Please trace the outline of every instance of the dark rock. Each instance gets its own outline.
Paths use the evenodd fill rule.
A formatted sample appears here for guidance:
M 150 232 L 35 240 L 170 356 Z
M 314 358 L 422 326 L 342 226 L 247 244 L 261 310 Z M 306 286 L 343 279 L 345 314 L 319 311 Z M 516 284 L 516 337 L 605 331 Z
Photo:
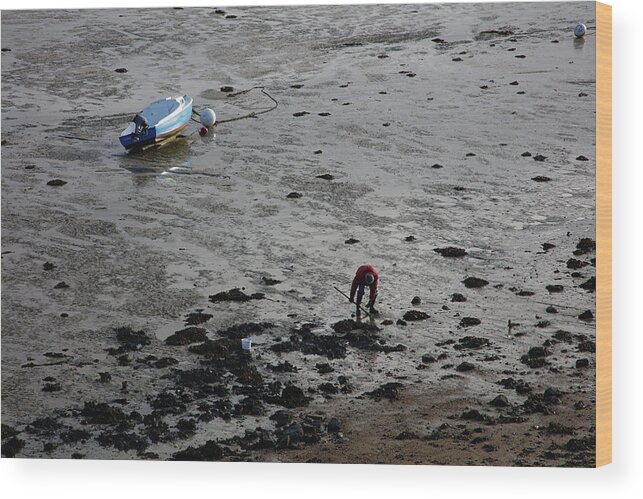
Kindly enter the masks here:
M 88 441 L 91 437 L 91 433 L 85 430 L 73 429 L 69 429 L 71 430 L 61 433 L 60 435 L 62 442 L 66 444 L 72 444 L 78 442 Z
M 294 423 L 282 430 L 278 436 L 277 448 L 285 448 L 292 447 L 299 443 L 303 441 L 304 437 L 304 429 L 300 423 Z
M 426 364 L 433 363 L 437 362 L 436 358 L 432 355 L 430 354 L 425 354 L 421 356 L 422 363 Z
M 349 244 L 350 245 L 355 244 L 360 242 L 360 241 L 352 237 L 346 240 L 345 239 L 345 244 Z
M 413 305 L 417 305 L 421 304 L 421 298 L 419 296 L 415 296 L 411 301 L 412 306 Z
M 589 366 L 589 359 L 585 358 L 581 359 L 578 359 L 576 362 L 575 366 L 577 369 L 581 368 L 585 368 Z
M 547 307 L 546 310 L 547 313 L 554 314 L 558 313 L 558 311 L 555 307 L 550 305 L 550 306 Z
M 313 153 L 317 155 L 323 154 L 322 153 L 323 151 L 321 150 L 315 150 Z
M 455 57 L 457 58 L 453 58 L 452 61 L 455 62 L 459 62 L 463 61 L 463 59 L 459 57 Z
M 115 352 L 121 354 L 127 351 L 135 351 L 140 350 L 143 346 L 151 344 L 151 340 L 143 330 L 135 331 L 129 327 L 121 327 L 116 329 L 115 328 L 117 340 L 122 346 Z
M 297 368 L 288 361 L 282 362 L 284 363 L 273 365 L 267 364 L 266 367 L 270 370 L 274 372 L 288 372 L 295 373 L 299 371 L 299 369 Z
M 395 440 L 416 440 L 420 438 L 416 433 L 408 431 L 404 431 L 400 433 L 395 437 Z
M 472 363 L 465 361 L 464 361 L 456 367 L 456 371 L 461 372 L 465 372 L 470 371 L 475 369 L 475 367 Z
M 2 441 L 1 448 L 1 452 L 3 456 L 7 458 L 11 458 L 15 457 L 18 452 L 24 447 L 25 443 L 26 442 L 14 436 Z
M 508 84 L 514 86 L 520 85 L 519 84 L 519 82 L 517 81 L 513 81 Z
M 443 168 L 443 165 L 437 164 L 438 163 L 431 165 L 431 168 L 434 169 L 439 169 Z
M 112 377 L 110 373 L 108 372 L 99 372 L 99 382 L 102 383 L 107 383 L 111 381 L 112 379 Z
M 535 327 L 540 328 L 545 328 L 550 326 L 551 324 L 551 322 L 547 320 L 542 320 L 535 324 Z
M 492 418 L 490 416 L 480 413 L 478 410 L 472 409 L 471 410 L 465 411 L 460 415 L 460 418 L 466 420 L 482 422 L 491 422 Z
M 556 245 L 549 243 L 546 242 L 541 245 L 544 251 L 546 252 L 556 247 Z
M 533 296 L 535 293 L 531 291 L 526 290 L 522 290 L 518 292 L 517 291 L 516 295 L 521 296 Z
M 418 321 L 425 320 L 429 318 L 429 315 L 421 311 L 414 310 L 410 310 L 405 313 L 403 317 L 404 321 Z
M 595 353 L 596 351 L 596 347 L 595 342 L 594 342 L 590 340 L 585 340 L 587 341 L 582 341 L 578 346 L 578 351 L 581 352 Z
M 572 438 L 564 445 L 565 449 L 571 452 L 595 452 L 595 439 L 588 437 L 578 439 Z
M 570 258 L 567 262 L 566 266 L 570 269 L 576 270 L 584 267 L 588 265 L 590 263 L 572 258 Z
M 176 365 L 180 362 L 176 359 L 171 357 L 165 357 L 158 359 L 153 365 L 154 367 L 160 369 L 175 365 Z
M 252 295 L 248 295 L 242 291 L 238 288 L 233 288 L 233 289 L 215 294 L 209 296 L 209 300 L 214 303 L 228 301 L 240 302 L 244 302 L 249 301 L 255 299 L 262 299 L 266 296 L 262 293 L 253 293 Z
M 337 386 L 331 383 L 325 382 L 327 383 L 323 383 L 318 386 L 318 390 L 323 393 L 330 394 L 337 394 L 339 390 L 338 390 Z
M 85 402 L 84 407 L 80 412 L 81 415 L 85 417 L 86 422 L 90 424 L 103 424 L 114 425 L 126 420 L 127 416 L 120 408 L 112 407 L 105 403 Z
M 125 68 L 117 68 L 116 67 L 115 72 L 120 73 L 126 73 L 129 71 Z
M 206 322 L 210 320 L 213 316 L 212 314 L 204 313 L 201 311 L 197 311 L 199 312 L 194 312 L 187 314 L 185 324 L 191 326 L 195 326 Z
M 297 89 L 303 88 L 305 86 L 302 84 L 294 84 L 290 86 L 290 88 Z
M 548 158 L 542 155 L 538 154 L 539 155 L 533 156 L 534 161 L 543 162 Z
M 465 296 L 459 293 L 453 293 L 451 296 L 451 301 L 454 302 L 465 302 L 467 301 Z
M 592 321 L 594 317 L 593 312 L 592 314 L 591 310 L 586 310 L 578 316 L 579 319 L 585 321 Z
M 264 413 L 264 407 L 262 402 L 258 399 L 254 397 L 247 397 L 240 400 L 234 407 L 234 414 L 238 416 L 250 415 L 253 416 L 262 416 Z
M 404 386 L 400 383 L 396 382 L 389 382 L 382 385 L 378 388 L 370 392 L 364 394 L 369 397 L 377 400 L 385 398 L 391 401 L 399 398 L 399 390 Z
M 468 152 L 470 153 L 466 153 L 465 156 L 468 157 L 474 157 L 477 155 L 474 153 Z
M 382 326 L 386 326 L 394 324 L 394 321 L 390 319 L 387 319 L 381 322 L 381 324 Z
M 592 252 L 596 250 L 596 244 L 594 240 L 590 238 L 582 238 L 577 245 L 576 250 L 572 253 L 577 256 Z
M 43 264 L 43 270 L 47 271 L 52 270 L 57 267 L 56 266 L 54 263 L 47 262 Z
M 488 339 L 479 337 L 471 336 L 466 336 L 459 339 L 458 344 L 454 345 L 454 349 L 458 350 L 467 349 L 481 349 L 479 348 L 490 346 L 490 343 Z
M 187 449 L 177 452 L 172 456 L 172 460 L 179 461 L 219 461 L 223 456 L 223 450 L 214 440 L 208 440 L 203 446 L 197 447 L 188 447 Z
M 327 426 L 327 432 L 330 433 L 337 433 L 341 431 L 341 424 L 338 418 L 334 417 L 333 417 L 328 421 Z
M 319 179 L 327 180 L 329 181 L 334 179 L 334 176 L 330 174 L 323 174 L 321 175 L 317 175 L 316 178 L 321 178 Z
M 407 324 L 407 322 L 401 319 L 399 319 L 396 321 L 396 325 L 402 326 L 406 326 Z
M 502 395 L 499 395 L 489 402 L 489 406 L 490 405 L 497 407 L 507 407 L 510 405 L 508 400 L 506 396 Z
M 529 152 L 524 152 L 520 155 L 523 157 L 530 157 L 533 155 Z
M 282 427 L 290 424 L 292 420 L 292 416 L 290 412 L 285 410 L 279 410 L 271 415 L 269 419 L 275 421 L 277 427 Z
M 537 182 L 548 182 L 552 180 L 552 179 L 546 176 L 537 176 L 530 179 Z
M 379 328 L 363 322 L 358 322 L 352 319 L 345 319 L 338 322 L 332 325 L 334 331 L 339 334 L 346 334 L 353 331 L 358 330 L 379 331 Z
M 108 446 L 112 446 L 121 451 L 126 451 L 135 450 L 142 453 L 149 445 L 147 439 L 133 432 L 128 433 L 126 432 L 102 432 L 96 439 L 100 445 L 107 447 Z
M 484 279 L 473 277 L 468 277 L 463 281 L 462 281 L 467 288 L 478 288 L 483 287 L 489 284 L 489 282 Z
M 470 327 L 475 326 L 481 324 L 481 320 L 477 318 L 471 317 L 463 317 L 460 322 L 459 325 L 462 327 Z
M 596 290 L 596 284 L 595 277 L 591 277 L 586 281 L 579 285 L 579 287 L 588 291 L 593 292 Z
M 415 236 L 411 235 L 410 235 L 405 238 L 406 243 L 407 242 L 411 242 L 416 240 Z
M 57 392 L 62 390 L 62 387 L 60 383 L 56 382 L 54 383 L 47 383 L 43 386 L 42 391 L 45 392 Z
M 577 401 L 574 405 L 574 409 L 579 410 L 581 410 L 587 407 L 587 405 L 582 401 Z
M 293 408 L 300 407 L 308 405 L 311 398 L 305 396 L 302 389 L 293 385 L 287 385 L 283 390 L 279 399 L 274 402 L 287 408 Z
M 468 254 L 465 249 L 454 247 L 445 247 L 443 248 L 434 248 L 434 252 L 438 253 L 444 257 L 462 257 Z
M 310 113 L 306 111 L 303 111 L 299 112 L 293 113 L 293 116 L 296 117 L 301 117 L 310 114 Z
M 330 364 L 328 363 L 319 363 L 315 366 L 319 374 L 328 374 L 326 373 L 334 372 L 334 370 Z
M 54 286 L 54 289 L 61 289 L 70 288 L 68 287 L 70 286 L 63 281 L 61 282 L 60 282 Z
M 331 116 L 331 113 L 327 112 L 320 112 L 322 113 L 318 113 L 318 116 L 324 117 Z
M 167 345 L 176 346 L 185 345 L 207 341 L 206 329 L 192 326 L 181 330 L 177 331 L 166 339 L 165 342 Z
M 220 89 L 220 91 L 226 93 L 230 93 L 234 91 L 234 88 L 231 86 L 222 86 Z
M 576 160 L 581 161 L 588 161 L 590 160 L 586 157 L 582 155 L 579 155 L 576 159 Z
M 66 184 L 68 182 L 66 182 L 57 178 L 47 182 L 47 185 L 53 185 L 54 187 L 58 187 Z
M 568 343 L 572 343 L 572 335 L 570 332 L 562 330 L 557 330 L 553 335 L 554 338 L 560 341 Z
M 274 328 L 275 324 L 267 322 L 261 323 L 244 323 L 232 326 L 224 330 L 219 331 L 218 334 L 227 338 L 239 340 L 248 336 L 258 334 L 268 329 Z
M 298 199 L 303 197 L 303 195 L 301 193 L 297 192 L 290 192 L 286 197 L 290 199 Z

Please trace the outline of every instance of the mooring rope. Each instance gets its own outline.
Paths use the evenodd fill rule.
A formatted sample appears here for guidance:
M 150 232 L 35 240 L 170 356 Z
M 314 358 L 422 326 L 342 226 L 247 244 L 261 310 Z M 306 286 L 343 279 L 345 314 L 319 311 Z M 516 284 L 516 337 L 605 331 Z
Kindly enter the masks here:
M 248 89 L 228 94 L 226 98 L 231 98 L 248 93 L 253 90 L 260 89 L 262 93 L 268 97 L 274 104 L 272 107 L 265 109 L 257 111 L 253 111 L 245 115 L 237 117 L 224 120 L 220 120 L 215 123 L 215 125 L 237 121 L 244 119 L 251 118 L 255 118 L 258 116 L 272 111 L 278 107 L 278 101 L 271 96 L 265 89 L 265 87 L 261 86 L 256 86 Z M 200 115 L 198 112 L 193 110 L 193 113 L 200 117 Z M 198 122 L 199 121 L 192 118 L 193 121 Z

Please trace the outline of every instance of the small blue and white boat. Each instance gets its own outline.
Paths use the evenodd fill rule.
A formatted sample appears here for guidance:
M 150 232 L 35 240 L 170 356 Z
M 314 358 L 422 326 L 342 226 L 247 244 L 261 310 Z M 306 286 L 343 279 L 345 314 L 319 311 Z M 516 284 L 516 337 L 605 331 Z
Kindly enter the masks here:
M 157 144 L 177 135 L 188 125 L 192 115 L 192 100 L 191 96 L 185 96 L 171 97 L 155 101 L 135 116 L 133 120 L 120 136 L 120 141 L 126 150 L 141 149 L 151 145 Z

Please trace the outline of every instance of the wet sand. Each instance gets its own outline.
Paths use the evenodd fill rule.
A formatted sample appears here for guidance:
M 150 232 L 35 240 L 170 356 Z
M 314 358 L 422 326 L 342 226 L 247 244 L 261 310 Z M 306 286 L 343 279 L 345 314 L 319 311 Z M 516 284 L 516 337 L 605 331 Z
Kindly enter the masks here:
M 231 460 L 590 466 L 594 463 L 595 327 L 585 310 L 594 313 L 595 149 L 595 48 L 593 3 L 405 5 L 228 9 L 49 11 L 2 11 L 2 422 L 3 456 L 118 459 L 204 458 Z M 224 121 L 273 105 L 258 89 L 231 98 L 224 85 L 239 91 L 262 85 L 280 104 L 273 112 L 223 124 L 201 139 L 193 122 L 189 137 L 143 155 L 125 155 L 117 137 L 136 111 L 161 95 L 192 94 L 196 109 L 211 106 Z M 345 323 L 353 309 L 331 286 L 348 290 L 354 269 L 368 261 L 381 273 L 378 331 Z M 214 303 L 209 297 L 236 287 L 265 299 Z M 192 345 L 165 345 L 166 338 L 188 326 L 197 327 Z M 239 339 L 251 330 L 256 344 L 251 355 L 241 351 Z M 397 323 L 410 309 L 427 313 L 429 319 Z M 584 40 L 573 39 L 572 28 L 580 20 L 590 28 Z M 434 249 L 464 248 L 466 255 L 449 258 Z M 471 276 L 488 282 L 480 288 L 465 286 Z M 200 310 L 213 316 L 204 321 L 187 315 Z M 176 454 L 215 441 L 200 451 Z M 500 394 L 500 406 L 489 405 Z

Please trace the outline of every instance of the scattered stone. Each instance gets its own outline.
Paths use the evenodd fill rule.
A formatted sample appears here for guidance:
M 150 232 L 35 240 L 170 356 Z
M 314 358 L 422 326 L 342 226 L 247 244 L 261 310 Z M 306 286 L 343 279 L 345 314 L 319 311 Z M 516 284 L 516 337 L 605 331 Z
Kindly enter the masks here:
M 334 371 L 333 367 L 328 363 L 319 363 L 315 366 L 319 374 L 326 374 Z
M 566 266 L 570 269 L 576 270 L 584 267 L 588 265 L 589 265 L 589 263 L 585 261 L 578 260 L 573 258 L 570 258 L 567 262 Z
M 218 293 L 214 295 L 209 295 L 209 300 L 214 303 L 227 301 L 244 302 L 254 300 L 264 299 L 265 295 L 262 293 L 254 293 L 251 295 L 246 294 L 238 288 L 234 288 L 228 291 Z
M 315 150 L 313 153 L 317 155 L 322 154 L 322 150 Z
M 564 445 L 565 449 L 571 452 L 594 452 L 596 443 L 594 438 L 587 437 L 578 439 L 572 438 Z
M 204 323 L 210 320 L 213 316 L 212 314 L 204 313 L 202 311 L 193 312 L 188 314 L 185 321 L 186 325 L 191 325 L 193 326 Z
M 292 115 L 295 117 L 301 117 L 310 114 L 309 112 L 305 111 L 300 111 L 302 112 L 297 112 Z
M 165 342 L 168 345 L 177 346 L 203 342 L 207 340 L 206 329 L 193 326 L 177 331 L 166 339 Z
M 481 320 L 477 318 L 471 317 L 463 317 L 460 322 L 459 325 L 466 328 L 478 325 L 481 323 Z
M 220 89 L 220 91 L 226 93 L 230 93 L 234 91 L 234 88 L 231 86 L 222 86 Z
M 586 290 L 590 292 L 594 292 L 596 289 L 596 284 L 595 277 L 592 277 L 583 283 L 579 285 L 579 287 Z
M 387 319 L 381 322 L 381 324 L 382 326 L 386 326 L 394 324 L 394 321 L 390 319 Z
M 577 369 L 589 367 L 589 359 L 585 358 L 582 359 L 578 359 L 576 362 L 575 366 Z
M 519 82 L 517 81 L 513 81 L 508 84 L 514 86 L 520 85 L 519 84 Z
M 492 418 L 489 416 L 481 413 L 477 410 L 472 409 L 464 412 L 460 416 L 461 419 L 482 422 L 491 422 Z
M 548 158 L 542 155 L 538 154 L 539 155 L 533 156 L 534 161 L 543 162 Z
M 431 168 L 434 169 L 439 169 L 443 168 L 443 165 L 435 163 L 436 164 L 431 165 Z
M 459 57 L 455 57 L 457 58 L 453 58 L 452 61 L 455 62 L 459 62 L 463 61 L 463 59 Z
M 411 299 L 411 304 L 413 305 L 417 305 L 421 304 L 421 298 L 418 296 L 414 296 L 412 300 Z
M 467 301 L 465 296 L 459 293 L 453 293 L 451 296 L 451 301 L 454 302 L 465 302 Z
M 45 383 L 45 384 L 42 389 L 43 392 L 57 392 L 62 390 L 62 387 L 60 383 L 56 382 L 52 383 Z
M 544 347 L 532 347 L 527 354 L 522 356 L 520 360 L 523 363 L 527 365 L 531 368 L 541 368 L 547 364 L 546 357 L 551 355 L 551 351 Z
M 540 328 L 545 328 L 550 326 L 551 324 L 551 322 L 547 320 L 542 320 L 535 324 L 535 327 Z
M 52 270 L 57 267 L 56 266 L 55 264 L 48 262 L 47 262 L 43 264 L 43 270 L 48 271 Z
M 468 254 L 465 249 L 454 247 L 445 247 L 443 248 L 434 248 L 434 252 L 438 253 L 444 257 L 462 257 Z
M 126 73 L 129 71 L 125 68 L 117 68 L 116 67 L 115 72 L 119 73 L 123 74 L 121 73 Z
M 275 401 L 278 404 L 288 408 L 293 408 L 300 407 L 308 405 L 309 401 L 312 400 L 310 397 L 306 397 L 303 392 L 300 388 L 293 385 L 287 385 L 283 390 L 281 394 L 280 398 Z
M 328 421 L 327 426 L 327 432 L 330 433 L 339 433 L 341 430 L 341 424 L 338 418 L 334 417 L 333 417 Z
M 559 293 L 563 291 L 564 289 L 565 288 L 561 285 L 547 285 L 546 288 L 549 293 Z
M 112 380 L 112 376 L 111 375 L 109 372 L 99 372 L 99 380 L 97 380 L 101 383 L 107 383 L 111 381 Z
M 171 357 L 162 357 L 152 364 L 155 368 L 160 369 L 176 365 L 180 362 L 176 359 Z
M 544 251 L 547 252 L 551 249 L 555 248 L 556 246 L 556 245 L 549 243 L 545 242 L 547 243 L 542 243 L 542 245 L 541 245 Z
M 457 344 L 454 345 L 454 349 L 458 350 L 467 349 L 481 349 L 479 348 L 490 346 L 490 343 L 488 339 L 479 337 L 471 336 L 466 336 L 459 339 Z
M 99 424 L 114 425 L 126 420 L 128 416 L 119 408 L 110 406 L 105 403 L 85 402 L 84 407 L 80 412 L 81 415 L 85 417 L 86 422 L 90 424 Z
M 405 241 L 410 242 L 414 241 L 417 239 L 412 235 L 405 237 Z
M 378 400 L 385 398 L 391 401 L 399 398 L 399 390 L 404 386 L 398 382 L 389 382 L 382 385 L 378 388 L 372 391 L 364 394 L 371 398 Z
M 54 286 L 54 289 L 63 289 L 70 288 L 68 287 L 70 286 L 63 281 L 61 282 L 60 282 Z
M 294 84 L 290 86 L 290 88 L 297 89 L 303 88 L 304 85 L 302 84 Z
M 533 155 L 529 152 L 524 152 L 520 155 L 523 157 L 530 157 Z
M 596 250 L 596 244 L 594 240 L 590 238 L 582 238 L 579 242 L 576 247 L 577 249 L 572 253 L 577 256 L 592 252 Z
M 330 181 L 334 179 L 334 176 L 330 174 L 326 173 L 328 174 L 317 175 L 316 178 L 320 178 L 321 179 Z
M 546 310 L 547 313 L 554 314 L 558 313 L 558 311 L 555 307 L 550 305 L 550 306 L 547 307 Z
M 173 455 L 172 459 L 176 461 L 219 461 L 223 456 L 223 450 L 214 440 L 208 440 L 203 446 L 197 447 L 189 447 L 186 449 L 178 452 Z
M 470 153 L 466 153 L 465 156 L 466 157 L 475 157 L 476 155 L 475 153 L 469 152 Z
M 143 346 L 151 344 L 151 340 L 143 330 L 135 331 L 129 327 L 122 327 L 115 329 L 117 340 L 122 346 L 117 350 L 109 349 L 111 355 L 116 353 L 121 354 L 130 351 L 139 351 Z
M 485 286 L 489 284 L 489 282 L 484 279 L 473 277 L 468 277 L 463 281 L 462 281 L 467 288 L 480 288 Z
M 530 179 L 537 182 L 548 182 L 552 180 L 550 177 L 544 176 L 537 176 Z
M 4 457 L 8 458 L 12 458 L 16 456 L 24 446 L 25 442 L 15 436 L 13 436 L 5 440 L 3 437 L 3 441 L 1 445 L 1 452 Z
M 360 242 L 360 241 L 352 237 L 346 240 L 345 239 L 345 244 L 349 244 L 350 245 L 355 244 Z
M 410 310 L 405 313 L 403 317 L 404 321 L 418 321 L 425 320 L 429 318 L 429 315 L 421 311 L 414 310 Z
M 470 371 L 475 369 L 475 367 L 472 363 L 465 361 L 464 361 L 456 367 L 456 371 L 461 372 L 465 372 Z
M 507 407 L 510 405 L 508 400 L 506 396 L 502 395 L 499 395 L 489 402 L 489 406 L 490 405 L 497 407 Z
M 396 325 L 403 326 L 407 326 L 407 322 L 402 319 L 398 319 L 396 322 Z
M 303 195 L 301 193 L 297 192 L 290 192 L 286 197 L 290 199 L 298 199 L 303 197 Z
M 408 431 L 404 431 L 400 433 L 395 437 L 395 440 L 416 440 L 420 438 L 416 433 Z
M 527 297 L 528 296 L 533 296 L 535 293 L 531 291 L 526 290 L 522 290 L 516 293 L 519 296 Z
M 596 351 L 596 347 L 595 342 L 594 342 L 590 340 L 586 340 L 581 342 L 580 342 L 578 346 L 578 351 L 581 352 L 595 353 Z
M 588 96 L 588 94 L 584 92 L 580 92 L 578 95 L 578 97 L 584 97 Z
M 437 362 L 436 358 L 432 355 L 430 354 L 423 354 L 421 358 L 423 364 L 426 364 L 433 363 Z
M 586 321 L 588 322 L 593 320 L 594 316 L 591 310 L 586 310 L 586 311 L 582 313 L 577 317 L 581 320 Z
M 586 157 L 582 155 L 579 155 L 576 159 L 576 160 L 581 161 L 588 161 L 590 160 Z

